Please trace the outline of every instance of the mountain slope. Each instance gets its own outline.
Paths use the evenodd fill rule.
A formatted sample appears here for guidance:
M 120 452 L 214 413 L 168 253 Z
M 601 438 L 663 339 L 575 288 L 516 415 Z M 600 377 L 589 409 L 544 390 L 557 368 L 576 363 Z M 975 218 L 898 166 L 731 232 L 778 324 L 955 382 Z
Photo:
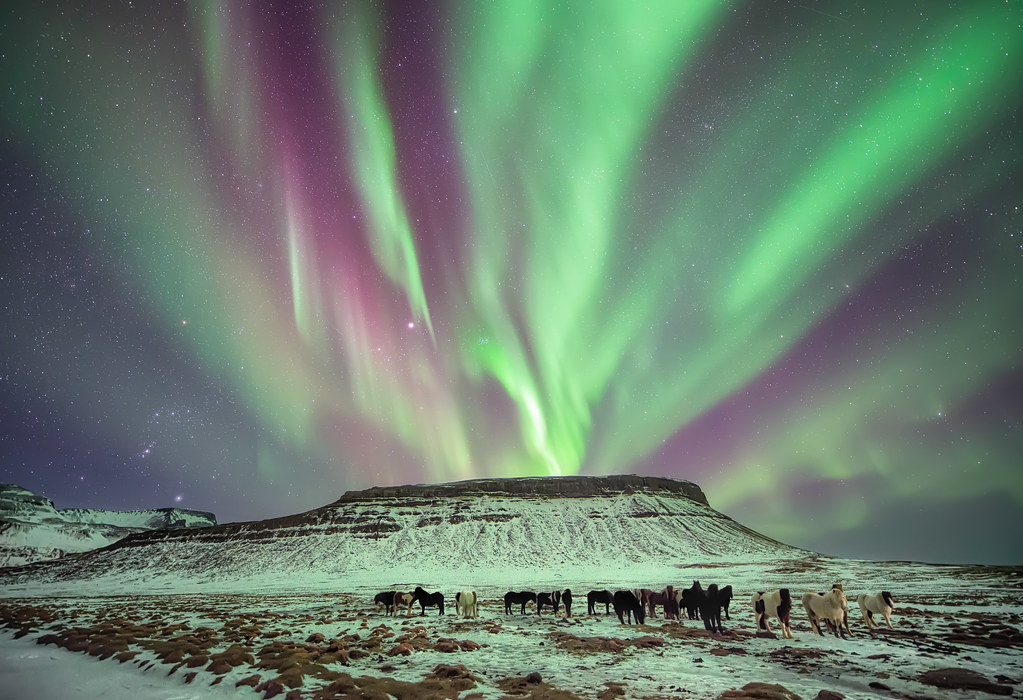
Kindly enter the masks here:
M 0 580 L 52 582 L 103 577 L 124 582 L 173 578 L 204 584 L 285 579 L 297 585 L 306 582 L 400 580 L 437 582 L 457 572 L 463 580 L 515 573 L 534 578 L 571 567 L 575 572 L 603 573 L 653 565 L 671 569 L 687 562 L 708 562 L 766 560 L 806 553 L 753 532 L 711 508 L 699 487 L 685 481 L 631 476 L 472 480 L 450 484 L 377 488 L 347 493 L 336 502 L 302 514 L 271 520 L 186 530 L 155 531 L 131 535 L 103 550 L 2 573 Z
M 49 499 L 14 484 L 0 484 L 0 566 L 11 566 L 60 558 L 67 554 L 93 550 L 107 546 L 131 534 L 149 530 L 216 525 L 216 519 L 212 514 L 173 508 L 148 510 L 116 511 L 77 509 L 57 510 Z

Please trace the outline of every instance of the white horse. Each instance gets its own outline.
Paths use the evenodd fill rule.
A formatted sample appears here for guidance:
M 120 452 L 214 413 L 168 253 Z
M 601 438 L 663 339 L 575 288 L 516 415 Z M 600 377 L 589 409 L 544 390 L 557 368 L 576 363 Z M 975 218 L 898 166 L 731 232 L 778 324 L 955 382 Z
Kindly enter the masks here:
M 894 607 L 894 600 L 890 592 L 886 591 L 882 591 L 872 594 L 862 594 L 857 597 L 857 601 L 864 620 L 868 627 L 874 627 L 875 623 L 873 617 L 876 613 L 882 615 L 888 627 L 893 630 L 890 617 Z
M 792 606 L 790 591 L 786 589 L 778 589 L 766 593 L 760 592 L 753 594 L 751 601 L 755 614 L 757 630 L 763 629 L 768 632 L 772 632 L 769 622 L 770 617 L 777 618 L 781 627 L 783 638 L 793 639 L 790 624 L 790 614 Z
M 470 618 L 476 618 L 478 614 L 478 602 L 476 592 L 466 590 L 456 593 L 455 597 L 457 614 L 463 617 Z
M 841 585 L 835 585 L 828 593 L 805 593 L 802 597 L 802 603 L 807 613 L 811 626 L 819 635 L 824 636 L 819 622 L 824 621 L 829 629 L 837 636 L 845 637 L 847 631 L 851 635 L 848 625 L 848 602 Z

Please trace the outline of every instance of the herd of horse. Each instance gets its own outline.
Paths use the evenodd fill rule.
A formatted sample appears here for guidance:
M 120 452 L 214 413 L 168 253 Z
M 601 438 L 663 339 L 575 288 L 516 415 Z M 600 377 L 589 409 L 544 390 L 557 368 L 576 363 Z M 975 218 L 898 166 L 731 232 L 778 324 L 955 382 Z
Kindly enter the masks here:
M 705 590 L 697 579 L 690 588 L 676 589 L 670 584 L 660 591 L 648 589 L 619 590 L 613 593 L 608 590 L 592 590 L 587 593 L 587 616 L 599 615 L 599 605 L 604 605 L 604 615 L 609 615 L 612 608 L 622 624 L 644 624 L 647 617 L 656 618 L 656 609 L 660 607 L 666 620 L 680 619 L 683 613 L 691 620 L 702 620 L 706 629 L 712 632 L 723 632 L 722 615 L 730 621 L 729 607 L 733 597 L 732 585 L 710 584 Z M 848 600 L 841 583 L 834 583 L 828 592 L 807 592 L 800 599 L 814 632 L 823 636 L 825 628 L 836 636 L 851 634 L 848 621 Z M 777 619 L 783 638 L 792 638 L 790 619 L 793 605 L 790 590 L 785 587 L 771 591 L 754 593 L 751 599 L 757 630 L 772 633 L 770 618 Z M 545 608 L 550 608 L 553 616 L 558 616 L 563 606 L 565 617 L 572 617 L 573 592 L 568 588 L 549 592 L 509 591 L 504 596 L 505 615 L 512 615 L 517 605 L 519 614 L 526 614 L 526 605 L 533 605 L 539 617 Z M 417 602 L 424 616 L 428 607 L 436 607 L 439 615 L 445 615 L 445 599 L 442 592 L 429 592 L 418 586 L 412 591 L 385 591 L 375 595 L 374 604 L 385 609 L 386 615 L 396 615 L 400 609 L 409 615 Z M 894 600 L 890 592 L 882 591 L 872 594 L 862 594 L 856 599 L 866 625 L 873 628 L 875 615 L 882 616 L 890 629 Z M 455 594 L 456 615 L 472 619 L 478 615 L 478 595 L 472 590 L 463 590 Z

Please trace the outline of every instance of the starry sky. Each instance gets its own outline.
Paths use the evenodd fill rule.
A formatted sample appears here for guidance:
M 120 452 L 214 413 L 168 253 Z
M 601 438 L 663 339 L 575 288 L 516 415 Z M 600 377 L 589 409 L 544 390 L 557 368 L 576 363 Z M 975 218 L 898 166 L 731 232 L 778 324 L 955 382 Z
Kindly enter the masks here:
M 1019 106 L 1023 87 L 1023 5 L 1019 2 L 800 2 L 496 0 L 489 2 L 72 2 L 5 3 L 0 26 L 0 222 L 0 479 L 43 493 L 61 508 L 184 507 L 214 512 L 222 523 L 298 513 L 368 486 L 511 476 L 633 473 L 689 479 L 703 486 L 712 505 L 750 527 L 789 543 L 841 556 L 1023 564 L 1023 232 Z

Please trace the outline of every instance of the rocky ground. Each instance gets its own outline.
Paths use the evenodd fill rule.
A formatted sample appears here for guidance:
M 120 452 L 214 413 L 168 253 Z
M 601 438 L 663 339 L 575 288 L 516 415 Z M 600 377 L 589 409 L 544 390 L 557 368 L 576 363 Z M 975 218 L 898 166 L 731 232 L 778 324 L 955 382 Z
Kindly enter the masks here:
M 239 697 L 368 698 L 769 698 L 819 697 L 962 698 L 986 694 L 1019 696 L 1023 671 L 1023 613 L 1016 600 L 964 600 L 961 593 L 911 596 L 897 605 L 894 630 L 865 628 L 852 604 L 853 635 L 849 640 L 813 635 L 800 609 L 794 612 L 794 641 L 755 634 L 746 594 L 738 594 L 724 634 L 709 634 L 699 621 L 648 620 L 645 625 L 621 625 L 614 616 L 585 616 L 585 586 L 577 588 L 573 617 L 504 615 L 501 589 L 481 590 L 480 617 L 466 620 L 456 617 L 451 592 L 445 616 L 430 608 L 425 616 L 387 616 L 371 604 L 375 590 L 361 589 L 346 593 L 206 594 L 24 598 L 0 598 L 0 625 L 24 644 L 48 645 L 106 660 L 112 673 L 159 674 L 202 697 L 201 687 L 235 687 Z

